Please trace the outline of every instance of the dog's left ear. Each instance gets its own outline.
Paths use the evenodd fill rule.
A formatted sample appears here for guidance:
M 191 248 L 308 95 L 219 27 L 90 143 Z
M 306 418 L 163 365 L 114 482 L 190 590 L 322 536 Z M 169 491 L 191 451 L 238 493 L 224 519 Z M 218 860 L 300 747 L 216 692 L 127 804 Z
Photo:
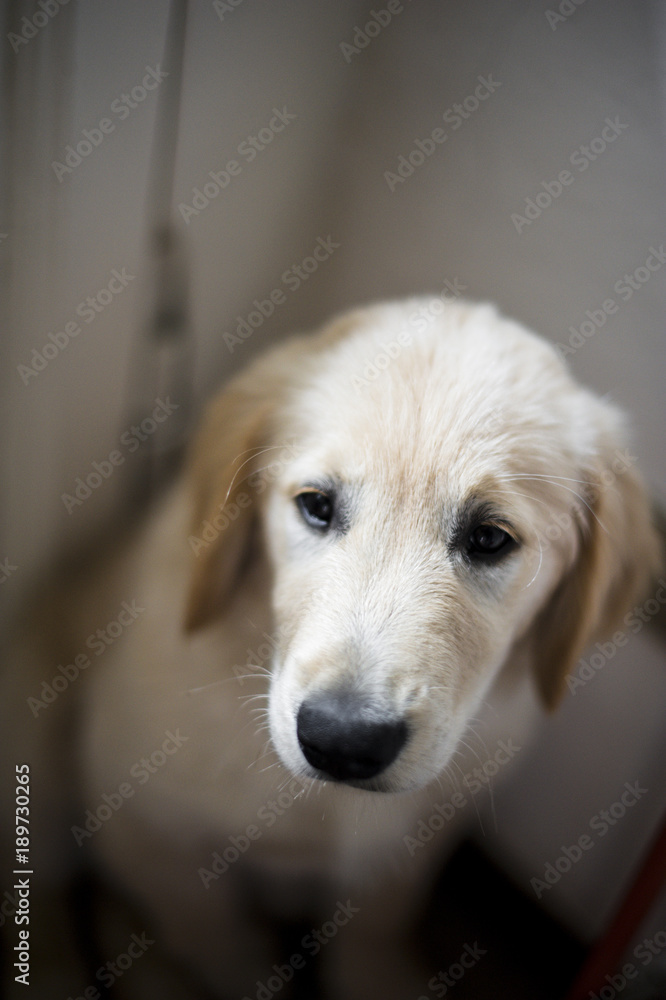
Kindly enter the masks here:
M 576 560 L 535 622 L 528 637 L 538 690 L 547 708 L 554 709 L 564 693 L 567 676 L 590 644 L 607 636 L 620 625 L 623 615 L 643 598 L 651 580 L 656 578 L 662 560 L 661 540 L 653 524 L 650 505 L 642 482 L 633 464 L 636 459 L 621 450 L 607 443 L 592 469 L 585 470 L 580 478 L 590 483 L 586 492 L 587 507 L 584 511 L 586 522 L 581 533 L 580 548 Z
M 194 554 L 184 623 L 186 631 L 193 631 L 206 625 L 221 613 L 249 559 L 257 514 L 256 497 L 247 486 L 247 477 L 267 462 L 261 461 L 265 437 L 270 422 L 271 400 L 245 391 L 242 384 L 234 383 L 209 405 L 193 447 L 188 473 L 193 491 L 193 511 L 190 540 Z
M 373 314 L 368 310 L 359 310 L 334 319 L 318 335 L 294 337 L 259 358 L 232 381 L 208 407 L 191 453 L 188 473 L 193 489 L 193 513 L 190 541 L 194 554 L 185 618 L 185 629 L 190 632 L 206 625 L 223 612 L 225 604 L 234 593 L 242 573 L 252 555 L 258 517 L 257 491 L 247 487 L 247 481 L 253 474 L 270 463 L 274 448 L 289 444 L 280 429 L 280 414 L 292 388 L 301 384 L 307 372 L 318 368 L 320 352 L 344 337 L 363 322 L 372 322 Z

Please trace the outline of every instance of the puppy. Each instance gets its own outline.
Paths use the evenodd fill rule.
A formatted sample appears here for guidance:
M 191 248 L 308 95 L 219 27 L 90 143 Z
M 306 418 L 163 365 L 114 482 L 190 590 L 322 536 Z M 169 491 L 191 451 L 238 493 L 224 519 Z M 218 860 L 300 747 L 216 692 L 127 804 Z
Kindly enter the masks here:
M 395 945 L 418 906 L 442 854 L 436 849 L 406 851 L 407 839 L 465 767 L 470 722 L 482 726 L 487 746 L 499 733 L 525 739 L 534 692 L 547 709 L 558 705 L 568 673 L 589 643 L 603 636 L 643 591 L 656 567 L 658 547 L 639 473 L 616 459 L 625 442 L 624 419 L 614 407 L 576 384 L 551 346 L 487 306 L 417 299 L 357 310 L 333 321 L 320 334 L 294 339 L 258 359 L 209 405 L 185 474 L 138 533 L 76 597 L 83 637 L 127 602 L 136 613 L 77 689 L 81 796 L 66 838 L 112 876 L 155 924 L 159 942 L 216 995 L 255 998 L 280 959 L 270 932 L 256 914 L 338 928 L 320 944 L 331 996 L 400 998 L 425 989 Z

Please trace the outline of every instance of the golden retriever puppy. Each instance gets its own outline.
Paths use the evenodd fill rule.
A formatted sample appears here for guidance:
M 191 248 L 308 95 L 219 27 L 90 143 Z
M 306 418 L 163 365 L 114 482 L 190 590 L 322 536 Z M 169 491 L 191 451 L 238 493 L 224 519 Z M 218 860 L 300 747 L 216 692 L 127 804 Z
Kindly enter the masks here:
M 626 448 L 622 414 L 574 381 L 552 347 L 489 307 L 424 298 L 360 309 L 337 319 L 317 335 L 297 338 L 262 356 L 212 402 L 195 441 L 188 470 L 139 532 L 76 597 L 84 640 L 117 613 L 120 629 L 77 687 L 81 797 L 69 813 L 66 836 L 73 853 L 85 852 L 119 883 L 156 928 L 155 938 L 217 996 L 255 999 L 283 988 L 317 955 L 325 963 L 330 996 L 400 998 L 428 991 L 395 944 L 417 908 L 442 852 L 417 840 L 418 821 L 436 811 L 452 829 L 463 813 L 441 783 L 482 759 L 465 759 L 470 721 L 482 726 L 486 747 L 503 734 L 520 746 L 530 724 L 531 689 L 552 709 L 585 646 L 606 633 L 642 592 L 656 566 L 658 546 L 640 479 Z M 282 956 L 259 914 L 311 925 L 291 957 Z

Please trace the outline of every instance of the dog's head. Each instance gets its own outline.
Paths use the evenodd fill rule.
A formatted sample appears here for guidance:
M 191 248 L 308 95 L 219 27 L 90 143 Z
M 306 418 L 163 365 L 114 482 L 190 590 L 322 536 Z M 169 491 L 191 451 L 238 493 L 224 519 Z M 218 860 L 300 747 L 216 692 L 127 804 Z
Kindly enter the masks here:
M 626 449 L 621 414 L 573 381 L 551 346 L 488 308 L 423 299 L 359 310 L 338 320 L 317 336 L 293 341 L 260 359 L 213 403 L 194 451 L 192 472 L 196 493 L 194 535 L 214 525 L 211 540 L 195 558 L 186 625 L 194 630 L 222 613 L 260 536 L 272 569 L 276 646 L 269 698 L 270 731 L 279 757 L 295 774 L 338 780 L 367 789 L 395 791 L 424 786 L 446 766 L 466 725 L 498 671 L 521 650 L 529 652 L 538 688 L 548 708 L 558 703 L 567 675 L 588 644 L 609 629 L 640 593 L 654 570 L 658 547 L 633 457 Z

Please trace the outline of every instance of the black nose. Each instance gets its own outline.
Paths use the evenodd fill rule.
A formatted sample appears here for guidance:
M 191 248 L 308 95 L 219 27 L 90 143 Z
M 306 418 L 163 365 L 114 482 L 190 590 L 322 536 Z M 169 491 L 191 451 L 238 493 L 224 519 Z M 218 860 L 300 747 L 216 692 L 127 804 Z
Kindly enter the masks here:
M 404 719 L 389 721 L 377 717 L 369 703 L 346 693 L 323 692 L 313 696 L 301 705 L 297 719 L 297 735 L 301 749 L 308 762 L 315 768 L 340 781 L 369 778 L 378 775 L 395 760 L 407 739 L 408 731 Z

